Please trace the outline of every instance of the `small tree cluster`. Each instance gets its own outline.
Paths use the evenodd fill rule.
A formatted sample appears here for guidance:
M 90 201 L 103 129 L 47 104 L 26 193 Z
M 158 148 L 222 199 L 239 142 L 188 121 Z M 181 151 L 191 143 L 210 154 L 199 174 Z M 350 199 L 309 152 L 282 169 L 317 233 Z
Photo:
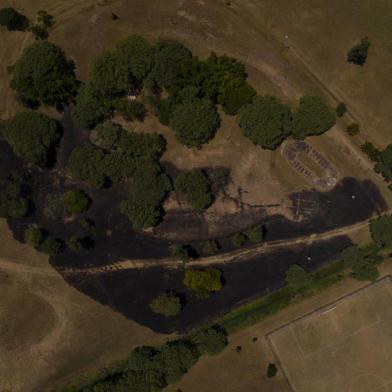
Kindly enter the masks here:
M 380 151 L 370 142 L 365 142 L 362 146 L 361 144 L 361 149 L 368 157 L 368 158 L 374 162 L 379 162 L 380 158 Z
M 310 273 L 301 266 L 296 264 L 292 264 L 286 272 L 286 283 L 291 287 L 295 289 L 300 289 L 305 287 L 311 283 L 312 281 L 312 277 Z
M 13 117 L 6 121 L 5 128 L 3 132 L 5 139 L 12 147 L 16 155 L 25 160 L 35 165 L 43 167 L 50 165 L 54 161 L 56 147 L 61 137 L 61 129 L 57 121 L 43 114 L 35 112 L 19 112 Z
M 392 181 L 392 144 L 390 144 L 382 151 L 377 154 L 374 151 L 374 155 L 375 159 L 377 156 L 377 161 L 375 167 L 376 172 L 380 172 L 387 181 Z
M 220 291 L 222 288 L 222 273 L 219 269 L 213 268 L 208 268 L 204 270 L 191 269 L 185 271 L 184 282 L 183 280 L 184 285 L 190 289 L 195 293 L 197 297 L 202 298 L 207 298 L 214 292 Z
M 376 244 L 380 247 L 388 247 L 388 248 L 392 246 L 392 216 L 388 215 L 385 215 L 378 218 L 374 219 L 370 221 L 370 231 L 373 239 Z
M 52 27 L 54 25 L 55 21 L 54 22 L 54 17 L 43 10 L 39 10 L 37 14 L 37 19 L 36 23 L 31 26 L 30 30 L 34 35 L 37 40 L 40 39 L 46 39 L 49 35 L 48 29 Z
M 347 126 L 347 129 L 346 127 L 347 132 L 350 136 L 354 136 L 360 133 L 360 128 L 359 124 L 354 122 Z
M 166 317 L 170 317 L 175 316 L 180 312 L 182 307 L 180 298 L 176 294 L 170 293 L 165 293 L 158 296 L 152 300 L 149 306 L 154 313 L 160 314 Z
M 203 210 L 210 206 L 213 200 L 213 196 L 210 191 L 210 187 L 208 178 L 202 169 L 194 169 L 187 172 L 183 172 L 179 174 L 175 180 L 175 189 L 186 201 L 190 206 L 198 210 Z
M 88 196 L 84 191 L 80 190 L 78 191 L 68 191 L 64 196 L 64 202 L 65 208 L 67 212 L 73 214 L 77 214 L 85 212 L 88 208 L 91 202 L 90 198 Z

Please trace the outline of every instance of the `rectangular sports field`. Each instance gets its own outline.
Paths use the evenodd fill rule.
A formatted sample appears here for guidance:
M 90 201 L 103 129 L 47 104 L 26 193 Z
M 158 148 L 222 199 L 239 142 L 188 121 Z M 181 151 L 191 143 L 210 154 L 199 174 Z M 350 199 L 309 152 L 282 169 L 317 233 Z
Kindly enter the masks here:
M 268 334 L 269 341 L 294 392 L 392 392 L 392 283 L 389 276 L 338 300 Z

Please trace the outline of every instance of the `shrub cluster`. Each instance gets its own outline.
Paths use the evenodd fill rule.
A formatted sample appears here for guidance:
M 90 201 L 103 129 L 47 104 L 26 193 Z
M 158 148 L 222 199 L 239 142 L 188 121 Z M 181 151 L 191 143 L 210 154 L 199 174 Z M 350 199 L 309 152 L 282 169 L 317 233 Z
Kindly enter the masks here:
M 31 202 L 28 197 L 29 192 L 29 188 L 23 176 L 16 174 L 9 174 L 0 179 L 0 217 L 5 218 L 20 218 L 25 217 L 30 212 Z
M 190 269 L 186 270 L 183 282 L 185 286 L 192 290 L 198 298 L 210 298 L 211 293 L 220 291 L 223 287 L 222 280 L 222 273 L 219 269 L 213 268 L 209 268 L 202 270 L 194 269 Z

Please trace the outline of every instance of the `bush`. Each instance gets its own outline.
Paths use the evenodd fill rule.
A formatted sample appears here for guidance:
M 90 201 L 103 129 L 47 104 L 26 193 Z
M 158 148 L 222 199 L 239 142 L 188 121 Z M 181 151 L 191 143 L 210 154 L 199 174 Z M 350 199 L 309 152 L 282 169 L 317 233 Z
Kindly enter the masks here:
M 30 208 L 30 201 L 27 196 L 29 189 L 24 181 L 24 178 L 16 174 L 10 174 L 4 178 L 0 179 L 0 217 L 7 218 L 20 218 L 24 217 L 29 214 Z
M 250 241 L 256 244 L 262 242 L 264 235 L 263 225 L 257 225 L 248 230 L 246 234 Z
M 352 124 L 348 125 L 346 129 L 348 134 L 352 136 L 358 135 L 360 131 L 360 127 L 358 123 L 350 123 Z
M 28 18 L 11 7 L 7 7 L 0 9 L 0 26 L 4 26 L 10 31 L 24 31 L 28 28 L 29 22 Z
M 55 45 L 46 41 L 41 41 L 33 44 L 25 49 L 13 68 L 11 87 L 14 88 L 24 101 L 31 102 L 37 102 L 48 105 L 68 104 L 76 94 L 78 85 L 75 79 L 74 68 L 74 64 L 66 59 L 62 50 Z
M 392 179 L 392 144 L 389 144 L 383 151 L 379 152 L 375 149 L 371 150 L 374 155 L 374 159 L 377 159 L 375 167 L 376 172 L 380 172 L 387 181 L 391 181 Z
M 31 26 L 30 30 L 33 34 L 36 40 L 43 40 L 47 38 L 48 38 L 49 34 L 46 27 L 43 26 L 38 24 L 34 24 L 36 25 Z
M 175 245 L 170 248 L 170 252 L 171 256 L 176 258 L 184 262 L 187 262 L 192 259 L 190 249 L 188 246 L 184 245 Z
M 340 102 L 337 106 L 335 110 L 338 117 L 342 117 L 347 111 L 346 103 Z
M 42 243 L 40 249 L 43 252 L 49 255 L 55 255 L 61 253 L 64 249 L 64 245 L 62 241 L 58 239 L 47 237 Z
M 362 66 L 365 64 L 367 58 L 368 52 L 370 45 L 370 43 L 367 37 L 366 37 L 362 39 L 361 38 L 361 42 L 350 49 L 347 54 L 347 62 Z
M 172 293 L 166 293 L 158 296 L 152 300 L 149 306 L 154 313 L 160 314 L 166 317 L 176 316 L 181 310 L 181 303 L 180 298 L 176 295 Z
M 143 121 L 146 113 L 146 110 L 144 106 L 141 102 L 134 100 L 130 100 L 125 98 L 120 100 L 116 102 L 115 107 L 119 114 L 127 121 L 135 121 L 133 120 Z
M 39 247 L 44 238 L 42 230 L 35 226 L 30 226 L 25 230 L 24 234 L 24 238 L 25 242 L 37 248 Z
M 237 120 L 239 125 L 244 131 L 244 135 L 250 139 L 253 143 L 272 150 L 279 146 L 286 136 L 290 134 L 291 130 L 291 114 L 290 109 L 277 98 L 269 96 L 256 96 L 251 103 L 241 109 Z
M 194 169 L 187 172 L 183 172 L 179 174 L 175 180 L 175 189 L 180 195 L 184 197 L 187 203 L 192 207 L 198 210 L 203 210 L 210 206 L 213 200 L 213 196 L 210 192 L 210 188 L 208 179 L 204 172 L 200 169 Z
M 64 203 L 66 211 L 72 214 L 78 213 L 82 213 L 86 211 L 87 211 L 91 201 L 87 194 L 84 191 L 80 190 L 78 191 L 68 191 L 64 196 Z
M 222 328 L 218 326 L 213 326 L 211 327 L 202 329 L 196 332 L 191 338 L 191 340 L 196 346 L 201 355 L 207 354 L 208 355 L 214 355 L 220 353 L 228 344 L 226 331 Z
M 330 129 L 335 123 L 335 112 L 318 97 L 306 95 L 300 99 L 300 103 L 298 109 L 293 115 L 293 128 L 292 130 L 294 138 L 303 139 L 308 136 L 315 135 L 319 135 Z
M 269 363 L 267 369 L 267 377 L 269 378 L 274 378 L 278 370 L 276 365 L 273 363 Z
M 370 229 L 371 235 L 375 243 L 380 247 L 392 247 L 392 216 L 388 215 L 385 215 L 378 218 L 374 219 L 370 221 Z
M 81 145 L 74 148 L 69 157 L 68 163 L 68 167 L 73 177 L 87 182 L 92 186 L 99 188 L 104 186 L 106 179 L 104 163 L 104 154 L 102 150 L 88 143 Z
M 364 152 L 368 157 L 368 158 L 374 162 L 379 162 L 380 158 L 380 151 L 370 142 L 365 142 L 361 147 L 362 152 Z
M 3 133 L 6 140 L 12 147 L 16 155 L 25 160 L 35 165 L 43 167 L 47 166 L 53 162 L 55 154 L 55 150 L 61 136 L 61 130 L 59 124 L 53 119 L 43 114 L 35 112 L 20 112 L 6 122 L 5 129 Z
M 188 147 L 193 147 L 200 148 L 203 144 L 208 142 L 214 135 L 219 125 L 219 116 L 215 109 L 208 99 L 195 99 L 181 103 L 175 107 L 170 117 L 170 126 L 174 131 L 179 141 Z
M 167 41 L 161 41 L 156 44 L 154 48 L 154 59 L 151 76 L 159 85 L 166 88 L 170 88 L 175 82 L 179 76 L 184 63 L 192 57 L 192 53 L 180 43 L 175 41 L 165 40 Z
M 208 255 L 213 255 L 217 253 L 219 249 L 219 246 L 216 240 L 210 240 L 206 241 L 203 247 L 203 252 Z
M 296 264 L 292 264 L 289 268 L 286 273 L 286 283 L 291 287 L 298 289 L 302 288 L 308 285 L 312 282 L 312 278 L 310 273 L 303 268 L 302 266 Z
M 246 236 L 242 233 L 237 233 L 233 235 L 232 239 L 231 239 L 234 246 L 237 247 L 241 247 L 245 244 L 247 240 Z
M 197 297 L 202 298 L 208 298 L 212 292 L 216 292 L 222 290 L 222 272 L 215 268 L 208 268 L 204 270 L 186 270 L 183 283 L 187 287 L 193 291 Z
M 83 250 L 87 249 L 91 246 L 91 242 L 92 242 L 89 238 L 83 237 L 84 238 L 73 236 L 68 240 L 67 245 L 68 249 L 74 252 L 79 252 Z

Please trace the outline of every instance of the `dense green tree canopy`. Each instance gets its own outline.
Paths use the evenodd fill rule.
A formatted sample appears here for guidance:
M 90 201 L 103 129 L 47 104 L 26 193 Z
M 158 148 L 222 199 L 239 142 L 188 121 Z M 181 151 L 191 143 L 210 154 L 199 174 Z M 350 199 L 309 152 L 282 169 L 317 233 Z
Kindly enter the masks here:
M 10 174 L 0 178 L 0 217 L 7 218 L 21 218 L 28 215 L 30 207 L 30 201 L 27 196 L 28 192 L 28 187 L 24 180 L 24 178 L 16 174 Z
M 4 136 L 6 140 L 12 147 L 16 155 L 25 160 L 35 165 L 43 167 L 52 163 L 54 159 L 56 148 L 61 136 L 61 128 L 57 121 L 43 114 L 30 111 L 28 112 L 20 112 L 6 122 L 4 132 Z
M 100 188 L 104 185 L 106 180 L 104 160 L 104 152 L 100 149 L 91 144 L 87 143 L 76 147 L 71 153 L 68 162 L 68 167 L 73 177 L 87 182 L 92 186 Z
M 47 237 L 48 238 L 44 239 L 40 247 L 40 250 L 45 253 L 49 255 L 55 255 L 61 253 L 64 249 L 64 243 L 60 240 L 55 238 Z
M 325 132 L 335 124 L 335 112 L 317 96 L 304 95 L 300 100 L 299 106 L 297 110 L 293 115 L 293 125 L 292 132 L 294 136 L 299 139 L 303 139 L 308 136 L 315 135 L 319 135 Z
M 290 109 L 276 98 L 271 96 L 258 96 L 253 99 L 252 103 L 246 106 L 241 109 L 238 118 L 238 122 L 240 126 L 244 131 L 245 136 L 252 140 L 253 143 L 260 145 L 264 148 L 271 149 L 275 149 L 291 131 L 291 114 Z
M 376 171 L 381 173 L 386 180 L 388 181 L 392 181 L 392 144 L 389 144 L 383 151 L 379 152 L 374 147 L 373 152 L 373 156 L 376 158 L 372 160 L 377 160 L 377 162 L 375 168 Z M 372 149 L 368 147 L 366 152 L 370 150 L 371 151 Z M 365 150 L 364 147 L 363 150 Z
M 149 306 L 154 313 L 161 314 L 167 317 L 176 316 L 181 310 L 181 302 L 180 298 L 176 295 L 172 293 L 165 293 L 158 296 L 152 300 Z
M 179 42 L 167 40 L 168 41 L 161 41 L 156 44 L 154 48 L 154 61 L 151 73 L 152 78 L 162 87 L 169 88 L 174 84 L 180 73 L 183 64 L 192 57 L 192 52 Z
M 311 274 L 307 271 L 301 266 L 296 264 L 292 264 L 289 268 L 286 273 L 286 281 L 288 285 L 294 288 L 298 289 L 304 287 L 310 283 L 311 283 L 312 279 Z
M 372 237 L 376 244 L 380 247 L 392 247 L 392 216 L 388 215 L 385 215 L 378 218 L 374 219 L 370 221 L 370 230 Z
M 187 172 L 183 172 L 179 174 L 175 180 L 175 190 L 183 197 L 190 206 L 198 210 L 202 210 L 210 206 L 213 200 L 213 197 L 210 191 L 210 187 L 208 178 L 202 169 L 194 169 Z
M 216 292 L 222 290 L 222 273 L 219 269 L 213 268 L 208 268 L 203 270 L 192 269 L 188 269 L 185 271 L 184 282 L 183 280 L 184 285 L 193 291 L 198 297 L 203 298 L 208 298 L 212 292 Z
M 121 135 L 123 131 L 121 126 L 112 122 L 108 121 L 106 123 L 100 124 L 96 127 L 97 135 L 98 141 L 97 139 L 97 144 L 101 147 L 107 150 L 112 150 L 118 143 L 120 139 Z
M 152 67 L 154 56 L 154 52 L 152 47 L 143 37 L 136 35 L 132 35 L 118 42 L 115 48 L 115 54 L 126 66 L 127 72 L 133 75 L 134 78 L 138 80 L 143 80 L 148 74 Z
M 13 68 L 11 87 L 15 89 L 22 99 L 28 102 L 37 102 L 47 105 L 66 104 L 70 102 L 76 93 L 78 84 L 75 78 L 74 69 L 74 64 L 66 59 L 62 50 L 52 43 L 45 41 L 39 41 L 24 49 L 22 55 Z
M 220 88 L 218 98 L 218 103 L 222 104 L 224 110 L 226 114 L 233 115 L 237 114 L 240 109 L 246 105 L 249 105 L 252 101 L 252 99 L 256 93 L 254 89 L 242 79 L 229 79 L 224 82 Z
M 192 336 L 191 340 L 197 347 L 200 353 L 203 354 L 214 355 L 220 353 L 228 344 L 226 331 L 218 326 L 211 326 L 213 327 L 204 328 L 198 331 Z
M 193 147 L 200 148 L 202 145 L 210 140 L 219 126 L 219 116 L 215 109 L 209 100 L 205 99 L 195 99 L 181 103 L 176 106 L 170 117 L 170 125 L 174 130 L 179 141 L 188 147 Z
M 29 25 L 29 21 L 28 18 L 11 7 L 0 8 L 0 26 L 5 26 L 8 30 L 12 31 L 16 30 L 23 31 L 27 29 Z

